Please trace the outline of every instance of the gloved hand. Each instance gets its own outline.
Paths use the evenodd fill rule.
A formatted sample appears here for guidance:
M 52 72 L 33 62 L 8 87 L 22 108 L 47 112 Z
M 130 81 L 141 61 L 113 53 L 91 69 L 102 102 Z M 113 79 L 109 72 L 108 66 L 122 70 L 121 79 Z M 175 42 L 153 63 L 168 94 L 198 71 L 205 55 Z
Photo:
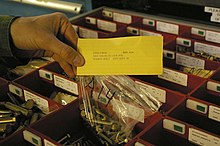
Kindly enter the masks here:
M 77 41 L 78 37 L 67 17 L 61 13 L 53 13 L 49 14 L 31 17 L 22 17 L 15 19 L 11 26 L 10 32 L 13 43 L 15 47 L 13 50 L 14 54 L 18 57 L 24 58 L 45 57 L 51 57 L 60 64 L 60 65 L 69 77 L 74 77 L 76 73 L 76 67 L 82 66 L 85 61 L 83 57 L 80 53 L 75 50 L 77 45 Z

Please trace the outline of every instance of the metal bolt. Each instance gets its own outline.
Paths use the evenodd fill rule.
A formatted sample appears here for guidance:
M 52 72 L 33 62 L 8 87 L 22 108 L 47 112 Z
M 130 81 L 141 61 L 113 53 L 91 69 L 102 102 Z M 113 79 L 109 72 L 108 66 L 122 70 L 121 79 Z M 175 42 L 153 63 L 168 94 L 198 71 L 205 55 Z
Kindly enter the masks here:
M 106 115 L 99 110 L 100 109 L 95 108 L 95 112 L 101 117 L 101 120 L 105 121 L 107 119 L 107 115 Z
M 102 133 L 98 133 L 102 138 L 112 145 L 113 145 L 113 141 L 106 136 L 106 135 Z
M 86 117 L 86 114 L 84 110 L 83 109 L 80 113 L 82 117 Z
M 119 124 L 120 123 L 116 123 L 114 122 L 111 127 L 111 130 L 114 131 L 120 131 L 121 127 Z
M 30 123 L 31 124 L 37 121 L 39 116 L 39 114 L 38 113 L 34 113 L 31 118 Z
M 70 134 L 66 134 L 66 136 L 65 136 L 59 140 L 58 139 L 58 143 L 62 143 L 65 139 L 66 140 L 70 138 Z
M 85 109 L 84 104 L 80 104 L 79 108 L 80 110 L 84 110 Z
M 28 109 L 32 109 L 35 104 L 34 100 L 32 99 L 28 99 L 24 104 L 24 108 Z
M 0 110 L 0 114 L 12 114 L 12 111 L 10 110 Z
M 0 104 L 2 104 L 7 108 L 11 110 L 16 112 L 20 112 L 24 115 L 28 117 L 29 117 L 33 114 L 32 110 L 28 110 L 24 108 L 9 102 L 1 102 Z
M 106 121 L 93 120 L 93 122 L 97 124 L 108 125 L 112 125 L 113 123 L 114 122 Z
M 0 114 L 0 118 L 7 117 L 11 117 L 13 115 L 10 113 L 8 114 Z
M 16 118 L 14 117 L 3 117 L 5 118 L 0 118 L 0 124 L 7 123 L 11 123 L 14 122 L 12 123 L 16 122 Z

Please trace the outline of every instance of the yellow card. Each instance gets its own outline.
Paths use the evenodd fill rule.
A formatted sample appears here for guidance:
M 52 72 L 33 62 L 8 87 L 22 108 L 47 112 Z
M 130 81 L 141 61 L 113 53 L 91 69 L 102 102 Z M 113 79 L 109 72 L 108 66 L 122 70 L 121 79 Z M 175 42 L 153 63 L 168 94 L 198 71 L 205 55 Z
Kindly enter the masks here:
M 162 55 L 163 45 L 163 40 L 162 36 L 134 36 L 130 37 L 111 38 L 97 39 L 91 39 L 79 38 L 77 47 L 79 52 L 83 55 L 85 59 L 85 63 L 83 67 L 77 67 L 77 75 L 155 75 L 162 74 L 162 68 L 163 64 L 162 61 L 163 53 Z

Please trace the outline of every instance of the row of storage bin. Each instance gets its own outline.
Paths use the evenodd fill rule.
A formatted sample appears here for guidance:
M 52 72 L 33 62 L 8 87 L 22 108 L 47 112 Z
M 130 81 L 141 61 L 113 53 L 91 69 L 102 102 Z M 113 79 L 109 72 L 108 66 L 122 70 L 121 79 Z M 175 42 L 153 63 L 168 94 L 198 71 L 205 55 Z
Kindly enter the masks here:
M 164 39 L 164 70 L 162 75 L 138 76 L 129 76 L 136 82 L 148 90 L 152 95 L 163 103 L 159 111 L 144 120 L 144 123 L 137 123 L 133 130 L 134 135 L 132 140 L 124 145 L 148 145 L 220 145 L 220 140 L 219 126 L 220 124 L 220 63 L 216 60 L 212 60 L 203 56 L 193 56 L 190 52 L 199 53 L 195 50 L 206 51 L 209 49 L 211 55 L 216 55 L 220 50 L 219 38 L 220 34 L 216 28 L 206 26 L 199 24 L 188 23 L 177 20 L 119 10 L 103 7 L 84 14 L 71 20 L 73 26 L 77 31 L 80 37 L 89 38 L 97 38 L 139 35 L 163 35 Z M 7 92 L 13 93 L 15 97 L 24 101 L 29 99 L 33 99 L 39 107 L 46 115 L 37 121 L 13 133 L 0 141 L 1 145 L 12 145 L 16 144 L 23 145 L 47 145 L 45 146 L 61 145 L 58 141 L 67 134 L 71 136 L 70 140 L 75 141 L 81 137 L 92 140 L 91 145 L 98 145 L 102 144 L 93 137 L 89 128 L 84 125 L 80 116 L 78 84 L 75 80 L 71 79 L 64 75 L 60 66 L 55 62 L 51 62 L 30 73 L 11 81 L 0 79 L 1 93 L 2 101 L 8 100 Z M 54 91 L 64 93 L 76 97 L 69 104 L 65 105 L 50 98 Z M 197 74 L 183 71 L 183 66 L 200 69 Z M 204 72 L 205 76 L 201 76 L 201 71 L 207 70 L 210 72 Z

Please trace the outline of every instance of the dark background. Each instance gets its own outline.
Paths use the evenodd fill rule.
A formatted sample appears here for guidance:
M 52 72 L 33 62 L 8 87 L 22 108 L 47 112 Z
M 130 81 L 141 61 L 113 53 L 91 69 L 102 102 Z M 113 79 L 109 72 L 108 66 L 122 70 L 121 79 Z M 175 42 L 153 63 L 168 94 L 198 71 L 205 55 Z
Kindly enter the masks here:
M 150 14 L 165 15 L 171 17 L 182 19 L 189 21 L 194 21 L 203 23 L 211 25 L 220 26 L 220 23 L 210 21 L 211 13 L 208 13 L 204 12 L 204 7 L 207 6 L 211 7 L 220 8 L 220 0 L 93 0 L 92 2 L 93 8 L 96 8 L 102 6 L 106 6 L 115 8 L 132 10 L 140 12 L 142 12 Z

